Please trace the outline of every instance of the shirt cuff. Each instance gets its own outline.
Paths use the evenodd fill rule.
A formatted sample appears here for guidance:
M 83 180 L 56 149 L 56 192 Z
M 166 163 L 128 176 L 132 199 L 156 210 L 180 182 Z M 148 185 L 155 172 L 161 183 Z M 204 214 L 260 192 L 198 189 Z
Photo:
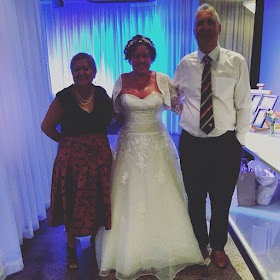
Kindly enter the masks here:
M 245 145 L 245 138 L 246 134 L 244 133 L 236 133 L 236 137 L 240 144 L 243 146 Z

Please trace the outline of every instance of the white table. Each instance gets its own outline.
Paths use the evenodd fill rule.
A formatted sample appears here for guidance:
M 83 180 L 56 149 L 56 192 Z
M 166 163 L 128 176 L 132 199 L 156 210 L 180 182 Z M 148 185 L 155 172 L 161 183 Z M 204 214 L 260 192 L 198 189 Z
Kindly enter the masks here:
M 229 219 L 231 226 L 246 251 L 263 279 L 268 280 L 280 280 L 280 206 L 279 201 L 273 200 L 268 206 L 257 205 L 249 207 L 242 207 L 237 205 L 236 191 L 231 204 Z M 246 136 L 246 145 L 244 149 L 254 156 L 256 160 L 260 160 L 280 175 L 280 131 L 276 131 L 276 136 L 270 136 L 268 131 L 249 132 Z
M 277 131 L 275 136 L 269 136 L 269 129 L 264 131 L 250 132 L 246 135 L 246 144 L 244 149 L 254 156 L 257 160 L 259 159 L 276 172 L 280 175 L 280 131 Z

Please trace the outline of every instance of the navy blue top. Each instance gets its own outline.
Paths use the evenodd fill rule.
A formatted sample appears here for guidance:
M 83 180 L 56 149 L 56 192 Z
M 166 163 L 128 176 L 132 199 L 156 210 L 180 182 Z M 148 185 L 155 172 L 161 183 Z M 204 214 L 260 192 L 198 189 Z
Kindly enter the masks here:
M 72 92 L 73 84 L 69 87 L 64 89 L 56 94 L 57 99 L 58 99 L 63 107 L 64 111 L 62 118 L 60 122 L 61 128 L 61 132 L 62 136 L 78 136 L 91 133 L 96 133 L 107 134 L 107 127 L 110 125 L 112 117 L 112 105 L 111 98 L 107 94 L 104 88 L 98 86 L 94 86 L 94 98 L 95 100 L 93 109 L 91 114 L 84 110 L 77 104 Z

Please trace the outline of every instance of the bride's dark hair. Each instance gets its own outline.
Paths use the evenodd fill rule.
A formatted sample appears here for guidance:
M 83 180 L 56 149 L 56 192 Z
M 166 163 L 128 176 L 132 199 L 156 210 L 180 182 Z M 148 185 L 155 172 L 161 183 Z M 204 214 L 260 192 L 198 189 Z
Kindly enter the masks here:
M 143 44 L 144 45 L 148 48 L 152 62 L 155 61 L 156 55 L 156 50 L 152 41 L 148 38 L 144 36 L 137 34 L 139 35 L 135 35 L 131 40 L 130 39 L 124 49 L 125 59 L 130 61 L 132 57 L 132 55 L 136 47 Z

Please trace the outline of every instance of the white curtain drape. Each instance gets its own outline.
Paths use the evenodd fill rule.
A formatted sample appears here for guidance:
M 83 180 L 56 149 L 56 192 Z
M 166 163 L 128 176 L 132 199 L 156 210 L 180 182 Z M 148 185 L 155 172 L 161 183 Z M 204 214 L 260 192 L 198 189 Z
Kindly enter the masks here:
M 20 248 L 23 238 L 32 238 L 34 230 L 39 229 L 39 221 L 46 218 L 46 209 L 50 203 L 50 186 L 51 170 L 55 153 L 55 145 L 41 134 L 40 124 L 49 104 L 52 99 L 49 88 L 46 61 L 41 34 L 39 0 L 0 0 L 0 37 L 1 44 L 0 61 L 0 75 L 1 79 L 0 88 L 0 126 L 1 130 L 0 137 L 0 225 L 0 280 L 5 277 L 22 269 L 23 263 Z
M 187 1 L 179 0 L 159 0 L 155 2 L 139 3 L 114 3 L 98 4 L 85 1 L 65 1 L 64 8 L 56 8 L 48 1 L 41 0 L 41 5 L 47 38 L 48 52 L 53 94 L 72 83 L 72 78 L 69 66 L 72 56 L 79 52 L 86 52 L 93 55 L 98 67 L 98 71 L 95 83 L 104 87 L 110 96 L 115 81 L 122 72 L 131 72 L 131 66 L 124 58 L 123 50 L 128 40 L 138 33 L 150 38 L 154 42 L 157 52 L 156 60 L 150 69 L 166 73 L 172 78 L 177 64 L 184 55 L 196 49 L 196 43 L 193 36 L 193 15 L 198 6 L 198 0 Z M 164 122 L 171 133 L 180 133 L 178 122 L 179 118 L 170 112 L 164 112 L 163 117 Z

